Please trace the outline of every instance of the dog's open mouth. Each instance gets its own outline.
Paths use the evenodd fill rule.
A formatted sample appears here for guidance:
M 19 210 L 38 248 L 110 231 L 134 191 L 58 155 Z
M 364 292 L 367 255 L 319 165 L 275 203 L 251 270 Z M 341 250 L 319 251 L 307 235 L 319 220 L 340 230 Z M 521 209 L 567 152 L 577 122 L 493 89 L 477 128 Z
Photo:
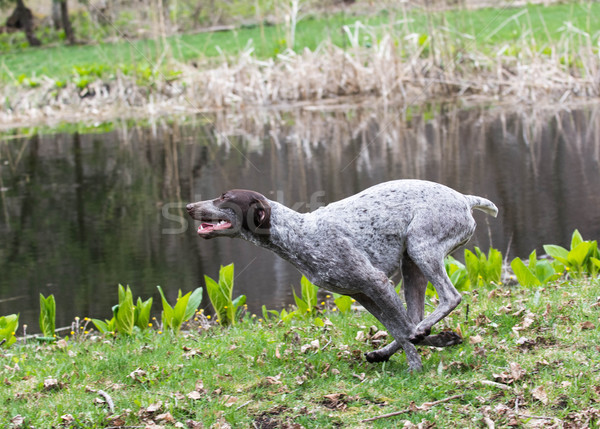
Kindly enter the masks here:
M 224 220 L 217 221 L 212 221 L 202 222 L 198 229 L 198 234 L 207 234 L 211 232 L 216 231 L 228 229 L 232 227 L 231 223 Z

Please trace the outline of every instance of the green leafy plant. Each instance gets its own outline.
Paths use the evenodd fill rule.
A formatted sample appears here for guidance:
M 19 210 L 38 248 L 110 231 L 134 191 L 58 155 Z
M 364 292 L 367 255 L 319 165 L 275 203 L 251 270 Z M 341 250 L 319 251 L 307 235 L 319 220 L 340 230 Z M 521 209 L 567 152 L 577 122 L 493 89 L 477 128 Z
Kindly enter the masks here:
M 334 298 L 334 302 L 341 313 L 345 313 L 349 311 L 350 311 L 352 304 L 353 301 L 351 297 L 344 295 L 337 294 L 333 293 Z
M 125 289 L 120 283 L 118 286 L 118 304 L 112 307 L 113 315 L 112 319 L 103 321 L 96 319 L 91 319 L 92 322 L 102 334 L 113 334 L 117 332 L 124 335 L 132 335 L 135 329 L 143 330 L 148 327 L 153 299 L 151 298 L 143 302 L 139 297 L 134 307 L 132 291 L 128 285 Z
M 0 317 L 0 346 L 8 347 L 17 341 L 15 336 L 18 326 L 19 314 L 11 314 L 11 315 Z
M 208 295 L 217 315 L 217 321 L 223 326 L 232 325 L 236 323 L 236 319 L 240 317 L 246 300 L 246 295 L 240 295 L 234 300 L 232 299 L 234 282 L 234 264 L 229 265 L 220 267 L 218 282 L 206 275 L 204 276 Z
M 600 270 L 600 254 L 597 241 L 584 240 L 577 229 L 573 233 L 569 250 L 557 245 L 545 245 L 543 246 L 546 253 L 557 261 L 564 265 L 570 276 L 577 278 L 587 274 L 596 276 Z
M 179 332 L 182 324 L 193 317 L 202 300 L 203 288 L 198 288 L 183 295 L 180 289 L 178 293 L 177 303 L 173 306 L 169 304 L 160 286 L 157 286 L 161 296 L 163 306 L 162 319 L 163 327 L 174 332 Z
M 268 321 L 272 319 L 279 320 L 285 323 L 289 322 L 296 314 L 296 311 L 292 311 L 288 312 L 287 310 L 283 309 L 279 312 L 275 310 L 267 310 L 266 306 L 263 304 L 262 309 L 263 320 Z
M 137 302 L 134 309 L 134 322 L 135 326 L 142 330 L 147 329 L 150 324 L 150 318 L 151 308 L 153 303 L 153 299 L 151 296 L 147 301 L 142 301 L 140 297 L 138 297 Z
M 471 283 L 466 266 L 451 256 L 447 256 L 445 259 L 445 268 L 448 275 L 452 283 L 458 291 L 465 291 L 470 289 Z
M 547 260 L 538 260 L 535 249 L 529 256 L 528 264 L 526 264 L 518 257 L 511 262 L 511 267 L 517 278 L 517 281 L 522 285 L 526 287 L 534 287 L 544 285 L 559 278 L 563 271 L 561 264 L 554 264 Z
M 486 286 L 492 284 L 499 284 L 501 280 L 502 266 L 502 254 L 496 249 L 490 248 L 487 256 L 477 247 L 475 247 L 475 254 L 467 249 L 464 253 L 465 259 L 465 264 L 470 284 L 470 287 L 475 287 Z
M 293 294 L 296 305 L 298 309 L 297 312 L 298 315 L 313 315 L 316 308 L 317 303 L 317 299 L 318 287 L 312 283 L 303 275 L 301 279 L 301 297 L 297 296 L 293 289 Z
M 47 297 L 40 293 L 40 306 L 39 327 L 42 334 L 44 338 L 49 339 L 54 339 L 55 337 L 56 304 L 54 295 L 52 294 Z
M 470 289 L 471 283 L 466 266 L 451 256 L 447 256 L 444 261 L 446 271 L 454 287 L 459 291 L 465 291 Z M 437 297 L 437 293 L 431 282 L 428 282 L 426 292 L 426 296 Z

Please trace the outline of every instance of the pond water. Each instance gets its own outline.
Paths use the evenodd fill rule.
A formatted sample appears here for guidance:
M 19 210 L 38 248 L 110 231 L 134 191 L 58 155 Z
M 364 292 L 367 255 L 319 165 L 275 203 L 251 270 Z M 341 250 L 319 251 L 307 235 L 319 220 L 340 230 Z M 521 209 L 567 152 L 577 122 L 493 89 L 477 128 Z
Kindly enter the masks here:
M 300 274 L 287 262 L 242 240 L 220 239 L 206 241 L 198 238 L 184 211 L 185 203 L 215 197 L 230 188 L 251 188 L 302 212 L 353 194 L 376 183 L 399 178 L 427 179 L 443 183 L 460 191 L 490 198 L 501 210 L 497 219 L 475 212 L 478 228 L 467 248 L 493 246 L 510 255 L 523 257 L 547 243 L 568 245 L 572 231 L 577 227 L 586 239 L 600 239 L 600 108 L 553 112 L 528 109 L 513 112 L 439 106 L 425 111 L 372 110 L 347 107 L 327 112 L 307 108 L 284 112 L 268 112 L 161 119 L 139 123 L 118 122 L 98 129 L 5 135 L 0 140 L 0 315 L 17 312 L 33 332 L 37 329 L 38 293 L 55 294 L 57 301 L 57 326 L 67 326 L 75 316 L 108 317 L 117 297 L 117 283 L 130 284 L 135 296 L 154 296 L 158 311 L 157 284 L 174 300 L 180 287 L 184 292 L 204 284 L 204 274 L 217 278 L 219 266 L 235 262 L 236 272 L 234 295 L 246 293 L 250 310 L 258 313 L 262 304 L 277 310 L 292 301 L 291 285 L 299 286 Z

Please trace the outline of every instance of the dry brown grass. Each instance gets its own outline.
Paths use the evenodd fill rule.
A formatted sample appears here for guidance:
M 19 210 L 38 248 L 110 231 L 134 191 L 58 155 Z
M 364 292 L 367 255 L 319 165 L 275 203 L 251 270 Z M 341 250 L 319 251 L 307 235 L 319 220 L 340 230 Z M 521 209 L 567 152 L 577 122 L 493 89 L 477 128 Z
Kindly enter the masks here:
M 97 120 L 124 115 L 150 115 L 184 111 L 192 112 L 255 107 L 287 107 L 294 104 L 347 103 L 346 97 L 375 97 L 385 104 L 413 105 L 440 98 L 452 98 L 490 103 L 506 102 L 530 104 L 540 102 L 557 104 L 600 97 L 600 56 L 596 46 L 598 35 L 590 35 L 576 28 L 566 28 L 562 39 L 544 53 L 531 47 L 536 45 L 530 30 L 524 28 L 520 43 L 498 47 L 491 55 L 473 51 L 470 36 L 450 32 L 442 27 L 432 28 L 428 42 L 419 41 L 418 35 L 409 33 L 374 35 L 375 30 L 358 24 L 346 29 L 349 46 L 345 50 L 325 41 L 316 51 L 305 50 L 299 54 L 289 50 L 274 59 L 260 60 L 253 56 L 251 45 L 234 61 L 224 60 L 218 67 L 200 70 L 186 64 L 171 64 L 183 72 L 177 80 L 170 80 L 160 76 L 153 81 L 151 87 L 136 85 L 134 78 L 118 74 L 114 80 L 96 81 L 88 86 L 87 92 L 95 95 L 83 97 L 74 83 L 58 90 L 51 79 L 46 79 L 38 88 L 6 87 L 0 89 L 0 96 L 4 102 L 0 112 L 0 122 L 7 124 L 58 119 L 75 121 L 92 118 Z M 364 34 L 371 34 L 371 40 L 381 40 L 370 48 L 360 47 L 358 42 Z

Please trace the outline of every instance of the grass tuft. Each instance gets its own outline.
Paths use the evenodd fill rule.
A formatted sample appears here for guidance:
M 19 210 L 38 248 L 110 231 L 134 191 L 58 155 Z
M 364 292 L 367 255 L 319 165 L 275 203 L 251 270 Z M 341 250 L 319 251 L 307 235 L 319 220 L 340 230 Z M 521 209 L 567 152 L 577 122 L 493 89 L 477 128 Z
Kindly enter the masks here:
M 462 305 L 445 320 L 438 330 L 449 328 L 462 332 L 464 343 L 448 349 L 419 348 L 425 368 L 421 374 L 408 373 L 404 356 L 397 354 L 387 363 L 367 364 L 362 354 L 382 344 L 381 327 L 370 314 L 356 310 L 344 313 L 327 311 L 319 315 L 326 322 L 317 327 L 312 318 L 294 318 L 288 323 L 260 323 L 250 316 L 234 326 L 192 327 L 187 333 L 178 335 L 168 332 L 146 331 L 127 337 L 109 339 L 91 334 L 44 345 L 21 343 L 0 352 L 0 378 L 5 386 L 0 391 L 0 421 L 4 426 L 27 427 L 69 426 L 90 427 L 161 424 L 170 427 L 207 427 L 228 424 L 234 427 L 281 427 L 295 425 L 306 427 L 376 427 L 405 426 L 446 427 L 449 421 L 456 427 L 508 426 L 549 424 L 564 427 L 596 427 L 600 417 L 600 365 L 597 359 L 600 341 L 600 302 L 598 296 L 599 280 L 584 279 L 556 282 L 541 288 L 507 287 L 466 292 Z M 405 413 L 367 423 L 360 421 L 400 410 Z

